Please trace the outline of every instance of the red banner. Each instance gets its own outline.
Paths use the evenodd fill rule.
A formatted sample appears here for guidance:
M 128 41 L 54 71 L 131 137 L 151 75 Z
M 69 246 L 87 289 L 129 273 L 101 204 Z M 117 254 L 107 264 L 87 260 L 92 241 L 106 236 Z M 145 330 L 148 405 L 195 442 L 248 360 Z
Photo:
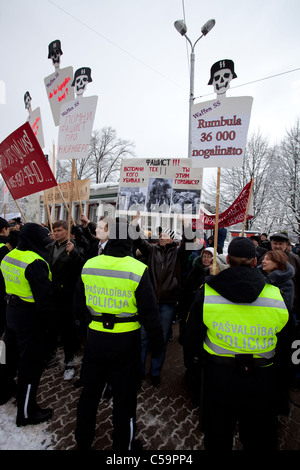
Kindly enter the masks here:
M 218 228 L 234 225 L 244 221 L 246 211 L 250 192 L 251 184 L 251 180 L 243 189 L 241 193 L 230 207 L 225 211 L 219 215 Z M 204 229 L 210 229 L 214 228 L 215 224 L 215 217 L 217 216 L 211 214 L 204 210 L 202 215 L 204 219 Z M 250 202 L 246 221 L 253 218 L 253 210 L 251 202 Z
M 16 199 L 56 186 L 57 183 L 50 167 L 29 123 L 27 122 L 7 137 L 0 145 L 0 172 L 13 198 Z

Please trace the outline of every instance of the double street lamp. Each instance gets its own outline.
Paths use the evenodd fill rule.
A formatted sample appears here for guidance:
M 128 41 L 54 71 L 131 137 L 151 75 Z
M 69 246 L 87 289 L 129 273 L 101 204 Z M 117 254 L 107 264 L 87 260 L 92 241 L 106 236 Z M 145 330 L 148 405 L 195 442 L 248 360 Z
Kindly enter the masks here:
M 191 158 L 192 150 L 192 122 L 191 118 L 192 112 L 192 107 L 194 100 L 194 76 L 195 56 L 194 51 L 195 47 L 198 42 L 202 37 L 207 35 L 211 29 L 215 26 L 215 20 L 211 19 L 204 24 L 201 29 L 201 36 L 197 39 L 194 45 L 186 34 L 187 30 L 186 25 L 183 20 L 179 20 L 175 21 L 174 25 L 177 31 L 183 36 L 185 36 L 191 47 L 190 64 L 190 88 L 189 109 L 189 138 L 188 153 L 188 157 Z

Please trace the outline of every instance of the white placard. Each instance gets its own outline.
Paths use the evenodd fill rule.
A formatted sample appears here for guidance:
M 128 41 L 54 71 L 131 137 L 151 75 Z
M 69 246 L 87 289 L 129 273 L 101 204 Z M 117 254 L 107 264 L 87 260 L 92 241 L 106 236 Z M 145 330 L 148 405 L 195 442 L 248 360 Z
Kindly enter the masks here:
M 241 167 L 243 163 L 253 98 L 245 96 L 211 100 L 206 102 L 195 104 L 192 108 L 192 165 L 194 168 L 205 167 Z
M 98 98 L 97 96 L 91 96 L 89 97 L 82 97 L 66 103 L 61 108 L 58 141 L 58 146 L 57 159 L 73 159 L 86 158 L 88 155 L 91 137 L 96 110 Z
M 203 169 L 195 170 L 191 170 L 191 159 L 183 158 L 184 159 L 153 158 L 143 159 L 136 158 L 132 159 L 123 159 L 120 175 L 118 202 L 118 207 L 119 214 L 135 214 L 138 210 L 141 215 L 182 214 L 188 217 L 192 216 L 195 218 L 199 217 L 200 204 L 203 173 Z
M 31 127 L 42 149 L 45 147 L 44 140 L 42 122 L 40 109 L 39 107 L 35 109 L 29 114 L 28 120 Z
M 59 126 L 60 116 L 60 111 L 62 104 L 75 98 L 74 87 L 71 86 L 73 78 L 73 68 L 71 66 L 61 69 L 56 69 L 54 73 L 44 78 L 45 88 L 46 86 L 46 91 L 50 105 L 55 125 L 55 126 Z

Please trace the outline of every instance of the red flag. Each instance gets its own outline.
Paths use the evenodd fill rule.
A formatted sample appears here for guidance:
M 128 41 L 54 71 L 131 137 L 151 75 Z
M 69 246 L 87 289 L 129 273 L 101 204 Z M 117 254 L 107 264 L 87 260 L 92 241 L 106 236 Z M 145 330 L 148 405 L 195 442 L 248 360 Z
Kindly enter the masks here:
M 56 180 L 34 133 L 31 128 L 30 124 L 27 122 L 7 137 L 0 145 L 0 172 L 13 198 L 17 199 L 58 185 Z
M 251 197 L 249 208 L 246 221 L 253 218 L 252 193 L 250 196 L 251 180 L 243 189 L 237 198 L 231 206 L 225 211 L 219 214 L 218 228 L 234 225 L 244 221 L 246 211 L 248 202 L 249 196 Z M 215 215 L 211 214 L 207 211 L 201 207 L 201 211 L 203 211 L 204 225 L 204 229 L 210 229 L 214 228 L 215 224 Z M 200 214 L 200 218 L 203 216 Z

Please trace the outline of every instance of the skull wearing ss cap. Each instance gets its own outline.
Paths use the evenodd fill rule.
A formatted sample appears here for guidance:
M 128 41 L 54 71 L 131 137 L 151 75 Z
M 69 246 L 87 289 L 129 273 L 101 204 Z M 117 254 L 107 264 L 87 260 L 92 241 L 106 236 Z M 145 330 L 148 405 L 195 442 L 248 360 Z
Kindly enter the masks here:
M 225 94 L 230 87 L 230 83 L 232 79 L 237 78 L 237 76 L 234 71 L 234 62 L 229 59 L 223 59 L 225 60 L 220 60 L 213 64 L 211 68 L 211 74 L 208 86 L 213 84 L 215 93 L 218 95 Z

